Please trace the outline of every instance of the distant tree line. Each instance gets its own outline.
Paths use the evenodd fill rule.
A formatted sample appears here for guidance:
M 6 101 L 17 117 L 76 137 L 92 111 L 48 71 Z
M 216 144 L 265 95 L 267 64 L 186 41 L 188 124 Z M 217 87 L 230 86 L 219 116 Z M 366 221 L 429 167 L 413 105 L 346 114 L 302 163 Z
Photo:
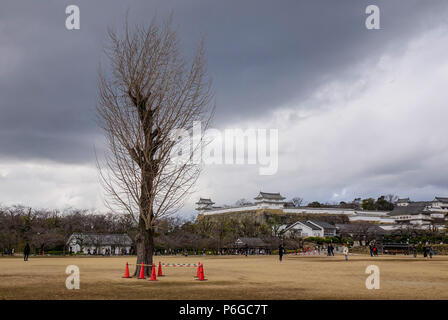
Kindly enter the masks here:
M 314 201 L 310 202 L 305 206 L 315 208 L 327 207 L 325 208 L 338 208 L 362 210 L 373 211 L 389 211 L 393 210 L 398 199 L 398 196 L 391 194 L 379 197 L 375 200 L 374 198 L 364 198 L 366 199 L 357 198 L 350 202 L 341 201 L 339 204 L 335 203 L 321 203 L 318 201 Z M 304 202 L 303 198 L 298 197 L 294 197 L 290 202 L 296 207 L 302 206 Z
M 17 252 L 21 252 L 28 241 L 32 253 L 41 254 L 43 250 L 48 253 L 54 252 L 63 253 L 68 251 L 66 244 L 70 236 L 75 233 L 96 234 L 128 234 L 134 241 L 137 231 L 136 226 L 129 216 L 109 213 L 101 214 L 86 210 L 71 209 L 63 211 L 42 209 L 32 209 L 21 206 L 14 206 L 0 208 L 0 248 L 2 253 L 11 252 L 12 247 Z M 204 248 L 215 251 L 232 246 L 238 237 L 258 237 L 275 246 L 278 241 L 278 232 L 281 221 L 277 218 L 270 218 L 265 222 L 257 222 L 254 218 L 249 216 L 242 219 L 223 216 L 221 217 L 203 217 L 199 219 L 192 219 L 188 220 L 172 217 L 161 219 L 155 226 L 155 246 L 157 250 L 172 249 L 183 249 L 200 250 Z
M 156 248 L 162 250 L 169 248 L 183 248 L 196 251 L 200 251 L 204 249 L 211 250 L 216 253 L 225 248 L 232 248 L 236 240 L 241 237 L 257 237 L 263 240 L 273 248 L 279 245 L 278 230 L 281 223 L 279 219 L 269 219 L 265 222 L 258 222 L 254 217 L 246 216 L 240 219 L 223 215 L 215 217 L 205 216 L 195 220 L 183 221 L 177 218 L 173 218 L 165 219 L 158 224 L 156 230 Z
M 40 253 L 44 250 L 47 251 L 52 250 L 65 252 L 66 248 L 66 244 L 71 234 L 76 233 L 128 233 L 128 230 L 132 230 L 132 224 L 129 218 L 125 215 L 103 214 L 96 214 L 87 210 L 82 210 L 72 209 L 63 211 L 42 209 L 33 210 L 22 206 L 11 206 L 13 207 L 0 208 L 0 246 L 2 253 L 7 252 L 11 252 L 13 248 L 17 251 L 21 251 L 28 241 L 32 253 Z

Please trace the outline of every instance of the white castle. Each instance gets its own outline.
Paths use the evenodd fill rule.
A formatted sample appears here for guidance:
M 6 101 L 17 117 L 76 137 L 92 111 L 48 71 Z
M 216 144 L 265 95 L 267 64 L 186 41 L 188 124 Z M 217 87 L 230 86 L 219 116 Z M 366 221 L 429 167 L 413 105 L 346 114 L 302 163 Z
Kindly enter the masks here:
M 355 209 L 343 208 L 335 206 L 320 207 L 295 206 L 290 202 L 285 202 L 285 198 L 279 193 L 261 192 L 254 198 L 255 202 L 236 206 L 213 206 L 216 204 L 209 198 L 201 198 L 197 203 L 197 210 L 199 215 L 217 215 L 235 213 L 252 212 L 269 211 L 277 213 L 292 214 L 325 214 L 346 215 L 350 222 L 368 222 L 384 224 L 385 229 L 393 229 L 407 225 L 424 229 L 432 225 L 442 229 L 447 221 L 448 207 L 448 198 L 437 197 L 432 201 L 423 201 L 413 202 L 408 199 L 399 199 L 393 211 L 375 211 Z

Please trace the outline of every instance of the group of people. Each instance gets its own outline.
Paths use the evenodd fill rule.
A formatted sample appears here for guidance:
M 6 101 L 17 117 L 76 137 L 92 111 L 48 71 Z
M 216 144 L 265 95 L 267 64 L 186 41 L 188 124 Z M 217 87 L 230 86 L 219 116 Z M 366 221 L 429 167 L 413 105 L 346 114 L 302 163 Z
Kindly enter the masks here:
M 27 242 L 24 248 L 24 261 L 28 261 L 28 259 L 30 252 L 30 246 Z M 13 248 L 9 249 L 5 249 L 2 253 L 2 255 L 12 255 L 12 257 L 15 253 L 15 249 Z
M 425 244 L 422 248 L 423 256 L 425 259 L 429 257 L 431 260 L 435 253 L 432 247 Z M 371 242 L 369 245 L 370 253 L 371 257 L 378 256 L 378 249 L 375 243 Z M 29 253 L 30 255 L 30 246 L 27 242 L 24 248 L 24 261 L 28 261 Z M 280 244 L 278 251 L 280 263 L 282 261 L 285 250 L 283 244 Z M 335 248 L 333 246 L 331 242 L 327 248 L 327 256 L 334 256 L 334 252 Z M 345 257 L 345 260 L 348 261 L 349 249 L 345 243 L 342 252 Z M 412 249 L 414 257 L 417 257 L 417 248 L 414 244 L 411 249 Z M 247 245 L 243 251 L 246 256 L 249 254 L 249 249 Z M 96 248 L 92 252 L 88 248 L 88 255 L 94 254 L 93 255 L 97 254 Z M 105 249 L 104 255 L 110 255 L 111 253 L 110 249 Z M 186 256 L 188 256 L 188 251 L 185 249 L 183 253 Z M 15 249 L 11 249 L 8 253 L 13 254 Z M 205 248 L 201 251 L 204 256 L 206 252 Z M 122 254 L 127 254 L 126 250 L 122 251 Z M 165 254 L 170 253 L 165 250 Z
M 280 244 L 279 247 L 278 251 L 279 257 L 279 261 L 282 262 L 282 259 L 285 252 L 285 250 L 282 244 Z M 343 253 L 345 257 L 345 260 L 348 261 L 349 250 L 347 244 L 344 244 Z M 327 249 L 328 256 L 334 256 L 334 248 L 332 244 L 330 243 Z
M 433 256 L 433 255 L 437 254 L 436 253 L 433 249 L 431 245 L 425 244 L 422 248 L 423 257 L 426 259 L 429 257 L 431 260 Z M 416 259 L 418 250 L 417 251 L 417 247 L 415 244 L 409 249 L 413 251 L 412 252 L 415 259 Z M 406 253 L 409 254 L 409 251 Z
M 378 249 L 375 243 L 373 242 L 372 242 L 369 244 L 370 254 L 371 257 L 378 256 Z
M 24 261 L 28 261 L 28 259 L 31 249 L 29 243 L 27 242 L 24 248 L 24 252 L 23 250 L 24 256 Z M 9 255 L 14 255 L 15 253 L 15 249 L 13 248 L 9 249 L 5 249 L 3 253 L 2 251 L 2 254 Z
M 100 251 L 96 251 L 98 250 L 95 248 L 91 250 L 92 249 L 88 248 L 87 253 L 87 255 L 95 255 L 99 254 L 105 256 L 116 255 L 116 250 L 113 250 L 109 248 L 104 248 Z M 128 253 L 128 251 L 124 248 L 122 248 L 119 250 L 119 254 L 124 255 L 130 254 L 132 253 Z
M 159 249 L 155 250 L 154 255 L 181 255 L 185 256 L 194 255 L 204 255 L 202 256 L 211 255 L 246 255 L 244 256 L 253 255 L 271 255 L 273 251 L 269 248 L 255 248 L 245 245 L 244 247 L 232 248 L 208 249 L 204 248 L 202 249 L 173 249 L 175 250 L 169 249 Z
M 434 254 L 435 256 L 435 252 L 432 247 L 433 246 L 424 245 L 422 248 L 423 253 L 423 257 L 426 259 L 429 257 L 431 260 Z M 373 257 L 378 256 L 378 249 L 374 241 L 369 244 L 370 254 L 370 256 Z M 348 261 L 349 249 L 346 243 L 344 246 L 342 252 L 344 256 L 346 261 Z M 327 248 L 327 255 L 330 256 L 334 256 L 334 248 L 332 244 L 330 243 Z M 285 252 L 285 250 L 282 244 L 281 246 L 280 244 L 278 254 L 279 252 L 279 259 L 281 263 L 283 255 Z M 415 257 L 417 257 L 417 249 L 415 245 L 412 248 L 414 256 Z
M 14 255 L 15 251 L 15 249 L 13 248 L 10 249 L 6 248 L 2 251 L 2 256 L 5 255 Z
M 96 255 L 97 254 L 97 250 L 95 249 L 94 248 L 91 252 L 90 247 L 87 251 L 87 254 L 90 255 Z

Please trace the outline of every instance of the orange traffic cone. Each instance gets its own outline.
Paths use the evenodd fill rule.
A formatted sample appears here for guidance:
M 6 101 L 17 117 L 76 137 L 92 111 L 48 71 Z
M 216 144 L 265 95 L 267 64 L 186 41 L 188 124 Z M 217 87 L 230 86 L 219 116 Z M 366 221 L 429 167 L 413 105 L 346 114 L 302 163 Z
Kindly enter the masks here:
M 123 277 L 124 278 L 130 278 L 128 263 L 129 262 L 126 262 L 125 273 Z
M 162 272 L 162 268 L 161 263 L 159 260 L 158 272 L 157 276 L 160 277 L 164 276 Z
M 155 268 L 155 264 L 153 262 L 152 267 L 152 269 L 150 281 L 157 281 Z
M 200 270 L 198 279 L 195 280 L 204 281 L 208 279 L 205 279 L 204 269 L 203 268 L 203 264 L 200 265 Z
M 141 265 L 139 277 L 138 279 L 145 279 L 144 266 L 144 265 L 142 262 Z
M 199 278 L 200 270 L 201 263 L 199 261 L 198 263 L 198 267 L 197 272 L 195 277 L 198 278 Z

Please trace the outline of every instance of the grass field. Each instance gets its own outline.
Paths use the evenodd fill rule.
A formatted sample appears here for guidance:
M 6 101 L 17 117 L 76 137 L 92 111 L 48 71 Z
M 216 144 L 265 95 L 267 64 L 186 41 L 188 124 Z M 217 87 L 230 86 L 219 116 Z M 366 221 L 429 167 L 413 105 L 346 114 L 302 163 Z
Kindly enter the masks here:
M 448 299 L 448 256 L 436 256 L 431 260 L 401 256 L 382 256 L 374 258 L 367 256 L 350 256 L 350 261 L 346 262 L 342 256 L 331 257 L 321 256 L 314 257 L 286 256 L 281 264 L 278 260 L 278 256 L 231 256 L 179 257 L 154 257 L 157 264 L 159 260 L 165 263 L 192 263 L 203 262 L 206 280 L 202 282 L 194 280 L 195 268 L 168 267 L 163 270 L 166 276 L 159 278 L 157 282 L 134 279 L 123 279 L 125 262 L 135 263 L 135 257 L 31 257 L 27 263 L 20 258 L 0 258 L 0 299 Z M 369 290 L 365 288 L 366 266 L 376 264 L 380 269 L 380 290 Z M 65 270 L 68 265 L 77 265 L 80 269 L 80 290 L 68 290 L 65 286 L 66 275 Z M 135 266 L 131 266 L 131 275 Z

